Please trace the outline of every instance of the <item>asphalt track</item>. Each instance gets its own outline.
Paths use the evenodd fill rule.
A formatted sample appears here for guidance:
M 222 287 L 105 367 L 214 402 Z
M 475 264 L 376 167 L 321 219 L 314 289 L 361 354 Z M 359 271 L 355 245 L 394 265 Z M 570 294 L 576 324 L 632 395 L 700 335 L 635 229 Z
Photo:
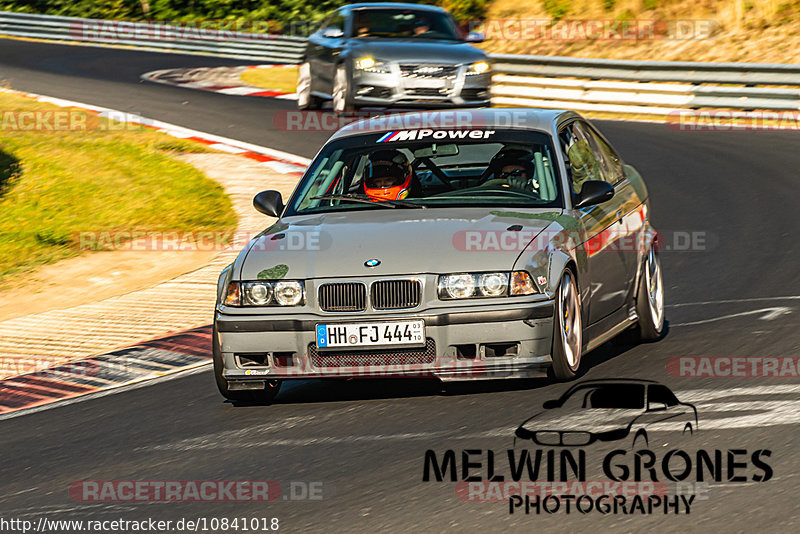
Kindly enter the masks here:
M 666 281 L 668 335 L 658 343 L 636 346 L 606 344 L 585 358 L 587 378 L 637 377 L 661 381 L 682 397 L 696 399 L 701 431 L 689 441 L 654 450 L 660 454 L 671 448 L 771 450 L 772 480 L 739 482 L 724 480 L 703 486 L 688 515 L 565 514 L 509 515 L 507 502 L 464 502 L 457 497 L 454 482 L 422 482 L 424 452 L 469 449 L 496 450 L 499 456 L 512 446 L 513 428 L 539 410 L 543 401 L 559 396 L 567 386 L 542 380 L 468 384 L 446 388 L 429 381 L 307 381 L 287 386 L 271 406 L 237 406 L 221 401 L 209 371 L 0 422 L 0 516 L 23 519 L 147 519 L 277 517 L 284 532 L 515 532 L 602 529 L 624 531 L 789 532 L 798 530 L 800 384 L 797 378 L 681 378 L 667 372 L 668 359 L 681 356 L 800 356 L 800 249 L 796 242 L 798 228 L 800 141 L 796 132 L 680 132 L 658 124 L 603 121 L 597 122 L 624 157 L 645 176 L 650 190 L 653 224 L 669 238 L 662 258 Z M 293 103 L 253 97 L 234 97 L 139 82 L 140 73 L 161 68 L 242 64 L 222 59 L 0 40 L 0 76 L 10 87 L 135 112 L 177 124 L 311 157 L 328 135 L 276 131 L 271 125 L 275 113 L 293 108 Z M 272 503 L 192 503 L 81 502 L 70 497 L 69 486 L 79 480 L 218 480 L 278 480 L 288 497 L 291 482 L 322 482 L 322 500 L 280 499 Z M 706 242 L 699 250 L 676 250 L 674 232 L 701 232 Z M 597 472 L 602 455 L 588 449 L 589 478 L 605 478 Z M 749 477 L 755 471 L 750 463 L 742 472 Z

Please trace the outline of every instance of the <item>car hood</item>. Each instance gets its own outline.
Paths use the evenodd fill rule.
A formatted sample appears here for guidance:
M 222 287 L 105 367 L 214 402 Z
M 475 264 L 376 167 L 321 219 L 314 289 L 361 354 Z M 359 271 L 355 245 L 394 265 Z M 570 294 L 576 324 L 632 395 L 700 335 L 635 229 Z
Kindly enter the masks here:
M 603 432 L 625 428 L 644 412 L 640 409 L 626 409 L 618 408 L 608 409 L 592 408 L 572 410 L 555 408 L 541 413 L 526 421 L 520 426 L 526 431 L 568 431 Z
M 430 40 L 422 39 L 417 42 L 406 40 L 382 39 L 358 39 L 352 41 L 351 50 L 357 56 L 367 55 L 379 60 L 392 61 L 402 61 L 403 63 L 430 62 L 449 64 L 460 64 L 486 60 L 487 56 L 484 52 L 467 43 L 455 41 Z
M 281 220 L 250 242 L 244 251 L 240 280 L 292 277 L 296 279 L 407 274 L 510 270 L 523 248 L 559 214 L 560 210 L 526 209 L 511 213 L 491 208 L 471 208 L 377 209 L 289 217 Z M 373 268 L 365 268 L 365 261 L 376 258 L 381 263 Z M 507 231 L 513 225 L 522 230 Z

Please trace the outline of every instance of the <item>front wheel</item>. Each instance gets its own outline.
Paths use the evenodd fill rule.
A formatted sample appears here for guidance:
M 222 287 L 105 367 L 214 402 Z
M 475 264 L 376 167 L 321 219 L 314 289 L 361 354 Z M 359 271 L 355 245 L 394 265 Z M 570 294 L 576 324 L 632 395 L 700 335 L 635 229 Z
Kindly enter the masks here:
M 572 271 L 566 270 L 563 274 L 556 293 L 555 306 L 553 339 L 551 353 L 553 364 L 552 368 L 554 376 L 561 380 L 569 380 L 575 377 L 580 366 L 582 350 L 582 328 L 580 298 L 576 280 Z
M 267 380 L 265 389 L 261 390 L 230 390 L 228 383 L 223 374 L 224 366 L 222 354 L 218 342 L 218 335 L 215 326 L 212 333 L 212 351 L 213 367 L 216 384 L 222 396 L 229 400 L 237 402 L 245 402 L 260 403 L 272 401 L 277 395 L 281 386 L 281 381 L 277 380 Z
M 638 288 L 636 302 L 636 310 L 638 317 L 638 323 L 635 328 L 639 341 L 655 341 L 662 337 L 664 329 L 664 296 L 662 270 L 659 255 L 652 244 L 644 261 L 643 269 Z
M 341 113 L 355 110 L 355 106 L 346 67 L 343 65 L 339 65 L 336 71 L 333 89 L 333 111 Z
M 297 95 L 297 101 L 298 109 L 303 110 L 313 110 L 320 109 L 321 103 L 320 99 L 311 94 L 311 81 L 312 79 L 310 63 L 305 62 L 300 65 L 298 70 L 297 87 L 296 91 Z

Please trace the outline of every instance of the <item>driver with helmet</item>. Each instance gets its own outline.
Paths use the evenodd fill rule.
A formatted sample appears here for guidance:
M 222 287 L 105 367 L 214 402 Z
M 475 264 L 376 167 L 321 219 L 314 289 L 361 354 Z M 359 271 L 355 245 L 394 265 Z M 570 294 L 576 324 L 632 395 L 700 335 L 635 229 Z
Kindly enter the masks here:
M 489 166 L 495 179 L 503 182 L 516 189 L 527 191 L 538 189 L 538 182 L 535 178 L 534 164 L 531 160 L 531 152 L 524 150 L 512 148 L 502 150 L 494 156 Z
M 365 194 L 375 201 L 400 200 L 407 197 L 413 185 L 412 181 L 413 173 L 412 168 L 406 156 L 401 152 L 395 149 L 386 149 L 376 151 L 370 154 L 363 184 Z

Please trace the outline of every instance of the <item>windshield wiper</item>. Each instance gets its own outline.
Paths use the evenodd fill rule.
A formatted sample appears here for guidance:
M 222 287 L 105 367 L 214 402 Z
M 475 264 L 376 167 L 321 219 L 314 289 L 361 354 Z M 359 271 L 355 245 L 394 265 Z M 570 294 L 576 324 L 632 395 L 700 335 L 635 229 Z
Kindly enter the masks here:
M 426 206 L 398 200 L 383 200 L 377 201 L 365 195 L 359 195 L 345 194 L 343 195 L 327 195 L 311 197 L 311 200 L 342 200 L 379 206 L 380 207 L 390 208 L 405 207 L 419 209 L 425 209 Z

